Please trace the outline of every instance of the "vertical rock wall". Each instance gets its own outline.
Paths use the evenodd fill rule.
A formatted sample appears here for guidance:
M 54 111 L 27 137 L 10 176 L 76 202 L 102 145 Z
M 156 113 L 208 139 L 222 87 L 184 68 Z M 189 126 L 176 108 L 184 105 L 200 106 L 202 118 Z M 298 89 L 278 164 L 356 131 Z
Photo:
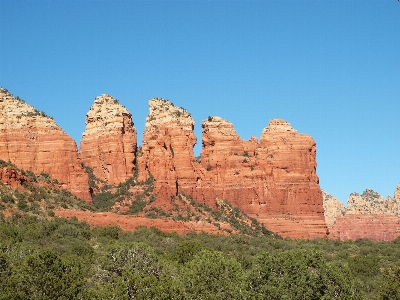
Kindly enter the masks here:
M 210 183 L 209 187 L 219 197 L 225 199 L 245 212 L 263 222 L 268 228 L 285 236 L 298 237 L 306 237 L 325 236 L 327 232 L 325 223 L 322 196 L 316 171 L 316 146 L 314 141 L 310 136 L 298 133 L 285 120 L 273 119 L 263 131 L 258 144 L 257 138 L 253 137 L 248 141 L 242 141 L 235 131 L 231 123 L 218 117 L 210 117 L 202 123 L 203 131 L 201 161 L 202 167 L 206 169 Z
M 140 179 L 145 180 L 150 174 L 154 176 L 156 193 L 158 193 L 157 204 L 167 209 L 172 197 L 182 192 L 192 196 L 198 201 L 216 207 L 216 197 L 227 200 L 235 206 L 265 223 L 272 230 L 284 235 L 294 237 L 306 237 L 325 236 L 327 232 L 324 217 L 322 196 L 316 173 L 316 149 L 315 142 L 310 136 L 298 133 L 284 120 L 272 120 L 262 133 L 259 144 L 257 138 L 253 137 L 248 141 L 241 140 L 231 123 L 219 117 L 210 117 L 202 123 L 202 149 L 200 162 L 195 158 L 193 150 L 196 140 L 193 130 L 194 122 L 190 114 L 183 109 L 175 106 L 169 101 L 156 98 L 149 101 L 150 109 L 145 128 L 142 147 L 139 151 L 138 160 Z
M 55 178 L 69 190 L 77 196 L 88 201 L 91 201 L 88 184 L 88 176 L 83 169 L 79 160 L 77 147 L 73 139 L 60 128 L 53 119 L 47 116 L 22 100 L 15 98 L 6 89 L 0 89 L 0 160 L 9 161 L 22 169 L 30 170 L 37 174 L 44 172 Z
M 145 181 L 151 173 L 154 178 L 154 192 L 158 194 L 158 204 L 166 208 L 170 207 L 170 202 L 171 198 L 181 192 L 185 192 L 190 193 L 196 181 L 197 176 L 196 167 L 197 162 L 194 155 L 193 148 L 196 142 L 196 138 L 193 131 L 194 121 L 190 114 L 182 108 L 177 107 L 167 100 L 157 98 L 149 100 L 149 113 L 146 119 L 145 129 L 143 135 L 143 143 L 141 148 L 138 153 L 139 180 Z
M 118 184 L 133 176 L 135 169 L 135 165 L 137 142 L 136 130 L 132 121 L 132 116 L 127 109 L 120 104 L 116 99 L 108 95 L 104 94 L 96 98 L 94 102 L 86 116 L 86 129 L 82 136 L 80 147 L 80 156 L 83 163 L 93 169 L 95 176 L 112 184 Z
M 400 236 L 400 185 L 399 183 L 393 197 L 389 196 L 386 200 L 378 193 L 370 189 L 366 189 L 362 194 L 353 193 L 348 197 L 347 207 L 342 214 L 337 215 L 332 223 L 326 222 L 331 233 L 330 236 L 335 239 L 347 240 L 350 239 L 354 240 L 360 238 L 367 238 L 375 240 L 379 240 L 390 241 L 395 239 Z M 328 202 L 330 198 L 324 195 L 324 202 Z M 330 214 L 330 210 L 327 206 L 326 214 Z

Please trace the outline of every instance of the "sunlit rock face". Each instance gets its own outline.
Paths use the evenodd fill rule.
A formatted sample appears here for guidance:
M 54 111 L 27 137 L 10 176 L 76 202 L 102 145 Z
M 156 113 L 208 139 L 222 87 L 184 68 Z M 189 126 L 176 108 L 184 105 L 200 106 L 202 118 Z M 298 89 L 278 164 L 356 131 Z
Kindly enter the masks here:
M 95 99 L 94 102 L 86 116 L 86 129 L 82 136 L 80 147 L 80 156 L 83 163 L 92 168 L 95 176 L 111 184 L 118 184 L 133 176 L 135 169 L 135 165 L 137 142 L 136 130 L 132 121 L 132 114 L 114 98 L 108 95 L 103 94 Z
M 47 173 L 60 182 L 67 189 L 77 196 L 91 202 L 88 183 L 88 176 L 83 169 L 79 158 L 76 144 L 74 140 L 57 125 L 55 121 L 44 113 L 39 111 L 32 106 L 17 98 L 10 94 L 7 90 L 0 88 L 0 160 L 9 161 L 22 169 L 30 170 L 37 174 L 43 172 Z
M 346 213 L 346 209 L 342 203 L 338 199 L 324 191 L 322 191 L 325 220 L 328 228 L 330 228 L 336 223 L 336 219 L 338 216 L 342 216 Z
M 379 240 L 390 241 L 395 239 L 400 236 L 400 185 L 399 183 L 393 197 L 389 196 L 386 200 L 379 194 L 370 189 L 365 190 L 362 194 L 352 193 L 349 197 L 347 207 L 342 215 L 337 215 L 334 223 L 330 227 L 331 237 L 343 240 L 363 238 L 367 238 L 375 240 Z
M 190 114 L 184 109 L 176 106 L 169 101 L 159 98 L 154 98 L 149 101 L 149 113 L 146 119 L 145 129 L 143 135 L 143 142 L 142 146 L 138 151 L 139 180 L 143 181 L 147 179 L 151 173 L 154 178 L 154 192 L 158 194 L 157 201 L 157 205 L 167 208 L 170 207 L 171 198 L 180 192 L 184 192 L 190 194 L 195 187 L 197 178 L 197 163 L 194 155 L 193 148 L 196 142 L 196 138 L 193 131 L 194 121 Z
M 155 180 L 155 191 L 158 195 L 157 205 L 167 208 L 171 202 L 171 198 L 179 193 L 189 194 L 197 201 L 216 207 L 216 198 L 225 199 L 246 213 L 257 218 L 279 233 L 291 237 L 310 237 L 323 236 L 327 234 L 323 211 L 322 196 L 316 173 L 316 148 L 314 140 L 308 135 L 298 133 L 286 121 L 275 119 L 264 129 L 259 142 L 254 136 L 248 141 L 241 140 L 230 122 L 216 116 L 210 117 L 202 122 L 202 151 L 199 159 L 194 156 L 193 148 L 197 140 L 193 131 L 194 121 L 188 112 L 163 99 L 156 98 L 149 101 L 150 108 L 145 127 L 142 147 L 138 152 L 139 178 L 144 181 L 151 173 Z
M 263 131 L 259 143 L 256 137 L 252 137 L 247 141 L 241 140 L 231 123 L 218 117 L 209 117 L 203 124 L 201 164 L 206 171 L 209 186 L 204 188 L 213 191 L 203 194 L 225 199 L 246 213 L 255 217 L 262 222 L 270 229 L 283 235 L 296 238 L 305 237 L 325 236 L 327 232 L 323 213 L 322 196 L 316 173 L 316 146 L 314 140 L 308 135 L 300 134 L 290 126 L 288 122 L 278 119 L 273 119 Z M 212 201 L 211 197 L 203 201 Z

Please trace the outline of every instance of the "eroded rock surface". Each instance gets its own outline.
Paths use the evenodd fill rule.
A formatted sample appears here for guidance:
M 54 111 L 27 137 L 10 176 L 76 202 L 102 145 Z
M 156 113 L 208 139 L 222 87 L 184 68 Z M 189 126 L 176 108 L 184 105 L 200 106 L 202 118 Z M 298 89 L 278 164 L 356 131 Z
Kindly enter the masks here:
M 337 216 L 336 221 L 330 228 L 331 238 L 339 238 L 343 240 L 362 238 L 368 238 L 378 240 L 390 241 L 400 236 L 400 185 L 399 183 L 393 197 L 389 196 L 386 200 L 379 194 L 370 189 L 365 190 L 362 194 L 352 193 L 348 199 L 348 204 L 347 208 L 342 216 Z
M 215 207 L 217 198 L 225 199 L 246 213 L 262 221 L 271 220 L 268 225 L 278 229 L 278 233 L 293 237 L 308 237 L 325 236 L 327 232 L 325 223 L 321 192 L 316 174 L 315 143 L 310 136 L 298 133 L 286 121 L 274 119 L 264 130 L 259 141 L 254 136 L 248 141 L 241 140 L 231 123 L 219 117 L 210 117 L 202 123 L 202 149 L 200 162 L 195 158 L 193 150 L 196 140 L 193 130 L 194 122 L 190 114 L 183 109 L 175 106 L 167 100 L 156 98 L 149 101 L 150 111 L 146 121 L 142 147 L 138 156 L 140 180 L 145 180 L 150 174 L 154 176 L 158 204 L 167 208 L 171 198 L 179 193 L 183 193 L 193 196 L 196 201 Z M 283 224 L 292 224 L 287 227 Z
M 114 98 L 108 95 L 103 94 L 95 99 L 94 102 L 86 116 L 86 129 L 82 136 L 80 147 L 80 156 L 83 163 L 92 168 L 95 176 L 112 184 L 118 184 L 133 176 L 135 168 L 135 154 L 137 146 L 137 141 L 136 130 L 132 121 L 132 114 Z
M 324 191 L 322 191 L 325 220 L 328 227 L 329 228 L 330 228 L 336 223 L 336 219 L 338 216 L 342 216 L 346 213 L 346 209 L 342 203 L 338 199 Z
M 27 176 L 23 175 L 14 168 L 6 166 L 2 166 L 4 167 L 0 167 L 0 182 L 12 188 L 19 190 L 23 190 L 23 184 L 27 182 L 31 182 L 31 181 Z
M 154 192 L 158 195 L 157 199 L 158 205 L 168 209 L 171 198 L 181 192 L 188 192 L 195 185 L 197 176 L 196 167 L 197 162 L 194 155 L 193 148 L 196 142 L 196 138 L 193 131 L 194 121 L 190 114 L 185 110 L 172 104 L 171 102 L 160 98 L 154 98 L 149 101 L 149 113 L 146 119 L 145 129 L 143 135 L 143 142 L 142 146 L 138 151 L 139 180 L 142 181 L 146 180 L 150 174 L 154 177 Z
M 58 126 L 55 121 L 44 113 L 39 111 L 32 106 L 17 98 L 10 94 L 7 90 L 0 88 L 0 159 L 11 162 L 21 169 L 30 170 L 37 174 L 44 172 L 49 174 L 63 184 L 64 188 L 69 190 L 77 196 L 88 201 L 91 201 L 88 184 L 88 176 L 83 169 L 79 158 L 76 144 L 73 139 Z
M 324 217 L 322 194 L 316 173 L 316 142 L 308 135 L 298 133 L 288 122 L 278 119 L 272 119 L 259 138 L 251 137 L 249 141 L 241 140 L 230 122 L 219 117 L 210 117 L 202 123 L 202 150 L 200 158 L 196 158 L 193 151 L 196 140 L 193 129 L 195 121 L 186 110 L 160 98 L 150 99 L 142 147 L 136 148 L 136 131 L 133 125 L 131 114 L 111 96 L 103 95 L 96 98 L 86 117 L 86 129 L 81 140 L 81 158 L 85 165 L 92 167 L 96 176 L 108 183 L 117 184 L 134 175 L 136 161 L 139 182 L 154 177 L 154 191 L 158 199 L 150 204 L 167 210 L 173 206 L 171 199 L 180 193 L 191 195 L 195 200 L 215 208 L 217 198 L 226 200 L 234 206 L 265 224 L 267 228 L 281 235 L 296 238 L 310 238 L 326 236 L 327 232 Z M 81 166 L 75 143 L 57 125 L 53 120 L 30 106 L 2 91 L 2 115 L 0 121 L 0 159 L 9 160 L 21 168 L 31 170 L 36 173 L 45 172 L 56 178 L 77 195 L 89 200 L 88 179 Z

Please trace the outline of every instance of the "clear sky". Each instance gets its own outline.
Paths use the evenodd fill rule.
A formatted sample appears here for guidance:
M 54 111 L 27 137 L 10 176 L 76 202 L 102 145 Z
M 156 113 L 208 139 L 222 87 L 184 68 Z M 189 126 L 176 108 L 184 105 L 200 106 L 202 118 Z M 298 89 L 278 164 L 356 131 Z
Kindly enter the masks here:
M 201 144 L 201 121 L 211 115 L 218 115 L 232 122 L 242 139 L 249 139 L 251 135 L 259 136 L 272 117 L 286 119 L 298 132 L 310 134 L 317 142 L 317 170 L 322 188 L 346 203 L 349 194 L 371 188 L 385 196 L 392 195 L 400 179 L 400 4 L 397 0 L 239 1 L 19 1 L 0 0 L 0 86 L 51 116 L 79 144 L 85 125 L 85 117 L 96 96 L 105 93 L 114 96 L 132 113 L 140 145 L 148 108 L 148 99 L 160 96 L 189 111 L 196 121 L 195 131 L 198 141 L 194 154 L 199 155 Z

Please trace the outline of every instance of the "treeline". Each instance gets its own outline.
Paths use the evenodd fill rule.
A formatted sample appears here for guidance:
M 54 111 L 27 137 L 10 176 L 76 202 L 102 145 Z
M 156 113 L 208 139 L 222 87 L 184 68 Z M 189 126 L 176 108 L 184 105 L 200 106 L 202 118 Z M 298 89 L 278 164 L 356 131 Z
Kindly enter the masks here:
M 168 234 L 153 228 L 140 228 L 133 232 L 123 232 L 117 227 L 99 227 L 92 229 L 85 223 L 74 219 L 69 220 L 58 218 L 47 220 L 23 214 L 15 214 L 7 219 L 0 214 L 0 299 L 400 299 L 400 238 L 393 242 L 375 242 L 368 240 L 348 241 L 344 242 L 319 239 L 308 241 L 297 241 L 269 236 L 263 236 L 190 234 L 186 235 Z

